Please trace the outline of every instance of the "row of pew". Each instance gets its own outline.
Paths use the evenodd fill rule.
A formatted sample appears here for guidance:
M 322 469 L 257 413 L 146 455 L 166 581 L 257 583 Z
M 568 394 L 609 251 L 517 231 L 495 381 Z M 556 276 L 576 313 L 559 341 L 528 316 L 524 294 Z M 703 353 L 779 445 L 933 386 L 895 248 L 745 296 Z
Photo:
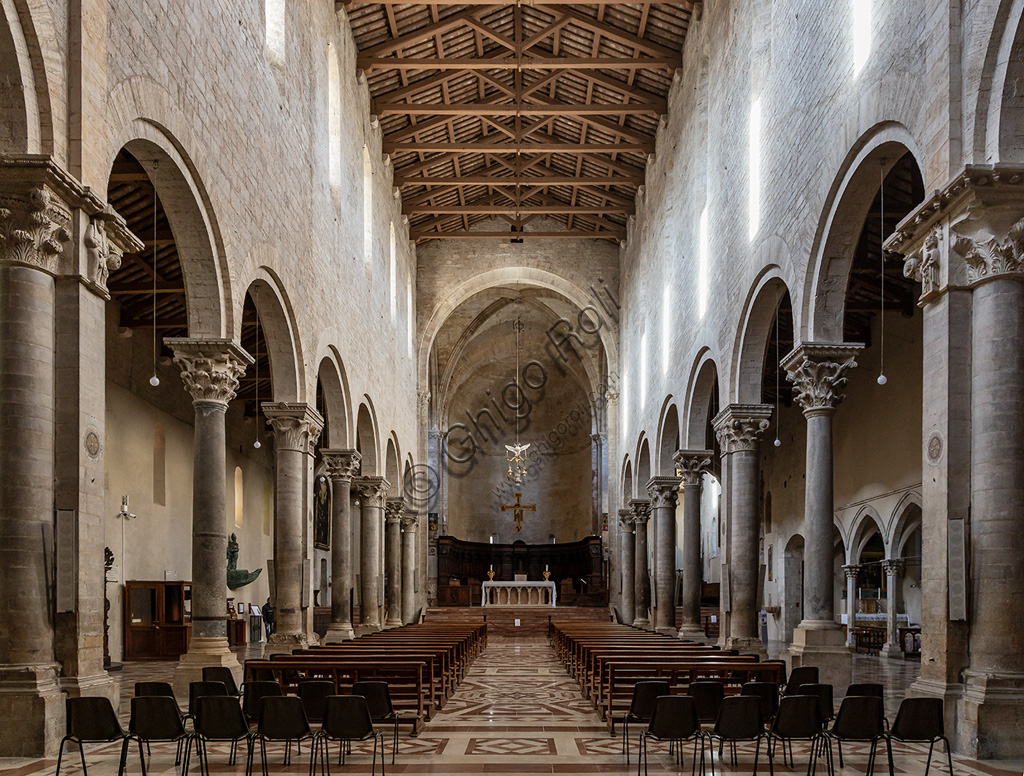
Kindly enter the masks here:
M 549 626 L 549 637 L 559 659 L 601 716 L 611 733 L 629 709 L 636 682 L 647 679 L 665 679 L 676 694 L 685 694 L 690 683 L 702 680 L 717 680 L 724 684 L 727 693 L 739 693 L 743 684 L 749 681 L 764 681 L 780 683 L 785 682 L 785 664 L 781 661 L 760 661 L 757 655 L 742 655 L 733 650 L 726 650 L 616 623 L 560 623 L 553 620 Z
M 310 680 L 328 680 L 334 682 L 337 694 L 348 694 L 356 681 L 384 681 L 388 683 L 392 703 L 402 722 L 412 724 L 412 735 L 417 735 L 424 724 L 444 705 L 466 673 L 470 664 L 487 646 L 487 623 L 434 623 L 424 622 L 361 636 L 349 641 L 294 650 L 290 653 L 272 654 L 263 659 L 245 661 L 244 670 L 245 680 L 273 680 L 279 682 L 284 693 L 296 693 L 299 683 Z

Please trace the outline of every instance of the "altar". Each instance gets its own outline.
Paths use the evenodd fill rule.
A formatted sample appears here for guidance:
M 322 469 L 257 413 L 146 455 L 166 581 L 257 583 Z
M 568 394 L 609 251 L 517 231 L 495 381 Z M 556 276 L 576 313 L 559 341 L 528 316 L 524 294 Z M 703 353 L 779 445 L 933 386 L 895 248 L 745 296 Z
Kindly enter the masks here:
M 556 584 L 551 581 L 488 581 L 482 583 L 481 605 L 485 607 L 490 606 L 552 607 L 556 606 Z

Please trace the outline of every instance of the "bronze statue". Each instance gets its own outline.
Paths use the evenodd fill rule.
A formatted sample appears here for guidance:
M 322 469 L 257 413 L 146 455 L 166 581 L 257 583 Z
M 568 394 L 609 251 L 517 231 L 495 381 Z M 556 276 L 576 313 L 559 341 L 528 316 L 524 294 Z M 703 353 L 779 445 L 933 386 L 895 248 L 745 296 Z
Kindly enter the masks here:
M 234 590 L 245 586 L 257 579 L 263 569 L 258 569 L 253 572 L 243 569 L 237 569 L 237 564 L 239 553 L 239 546 L 235 534 L 232 532 L 227 548 L 227 585 L 229 589 Z

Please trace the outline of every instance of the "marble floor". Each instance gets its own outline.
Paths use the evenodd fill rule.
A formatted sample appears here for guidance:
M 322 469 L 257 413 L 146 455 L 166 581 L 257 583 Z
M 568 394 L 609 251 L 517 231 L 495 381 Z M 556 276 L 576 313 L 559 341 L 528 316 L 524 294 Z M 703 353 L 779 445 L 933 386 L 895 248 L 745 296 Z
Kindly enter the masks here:
M 544 637 L 492 637 L 486 651 L 473 665 L 458 690 L 416 738 L 402 734 L 396 765 L 392 766 L 388 754 L 387 771 L 394 773 L 481 774 L 635 774 L 637 758 L 631 754 L 629 765 L 621 752 L 621 737 L 610 737 L 603 723 L 558 662 Z M 887 709 L 892 714 L 917 671 L 917 665 L 858 655 L 855 659 L 855 681 L 883 681 L 888 688 Z M 122 713 L 125 718 L 134 681 L 170 679 L 174 663 L 137 663 L 126 665 L 120 676 L 123 684 Z M 957 757 L 953 766 L 958 776 L 1014 776 L 1021 773 L 1020 764 L 980 762 Z M 87 747 L 87 766 L 94 776 L 116 775 L 119 748 L 115 745 Z M 7 776 L 40 776 L 55 773 L 56 759 L 26 760 L 0 760 L 0 771 Z M 894 753 L 897 773 L 924 774 L 926 748 L 899 746 Z M 650 773 L 689 773 L 691 747 L 686 747 L 684 767 L 680 768 L 662 745 L 651 748 Z M 147 771 L 158 776 L 174 774 L 172 745 L 153 745 Z M 308 773 L 308 748 L 284 768 L 279 747 L 269 748 L 271 772 L 303 774 Z M 342 769 L 332 762 L 333 772 L 370 773 L 370 747 L 361 744 Z M 227 765 L 227 748 L 210 745 L 211 771 L 244 774 L 244 756 L 237 766 Z M 865 773 L 867 747 L 847 745 L 844 774 Z M 751 773 L 753 746 L 740 746 L 737 767 L 715 761 L 718 773 Z M 796 771 L 776 762 L 775 769 L 781 773 L 806 772 L 807 749 L 795 745 Z M 62 771 L 69 776 L 82 770 L 77 755 L 65 761 Z M 946 775 L 945 757 L 931 763 L 936 776 Z M 137 753 L 128 761 L 128 773 L 142 772 Z M 758 770 L 767 773 L 767 762 L 762 759 Z M 885 771 L 883 758 L 875 772 L 881 774 Z M 199 772 L 193 759 L 192 771 Z

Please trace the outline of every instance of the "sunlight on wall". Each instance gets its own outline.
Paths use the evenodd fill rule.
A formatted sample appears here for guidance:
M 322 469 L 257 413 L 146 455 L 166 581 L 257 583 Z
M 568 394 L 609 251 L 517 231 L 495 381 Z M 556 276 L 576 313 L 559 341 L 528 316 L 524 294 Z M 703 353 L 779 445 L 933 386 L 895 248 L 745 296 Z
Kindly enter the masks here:
M 341 97 L 340 68 L 337 55 L 332 44 L 328 44 L 329 100 L 328 110 L 329 146 L 329 180 L 332 188 L 340 188 L 341 182 Z
M 389 225 L 389 297 L 391 321 L 395 323 L 397 311 L 396 292 L 396 285 L 397 281 L 396 274 L 396 244 L 395 229 L 393 221 Z
M 363 149 L 364 172 L 363 189 L 363 199 L 364 265 L 368 272 L 372 272 L 372 256 L 373 244 L 372 223 L 373 193 L 373 171 L 368 147 L 364 144 Z
M 268 57 L 274 64 L 283 65 L 285 61 L 286 41 L 286 0 L 265 0 L 265 34 Z
M 700 215 L 699 230 L 698 288 L 698 312 L 701 319 L 705 316 L 707 309 L 709 289 L 708 285 L 709 281 L 709 244 L 708 223 L 709 217 L 707 204 Z
M 870 57 L 872 45 L 872 0 L 851 0 L 852 20 L 853 50 L 854 77 L 858 76 Z
M 645 328 L 641 340 L 640 367 L 640 411 L 644 410 L 646 401 L 648 368 L 647 351 L 647 332 Z
M 761 160 L 761 100 L 758 96 L 751 104 L 749 123 L 749 180 L 748 203 L 748 236 L 751 241 L 756 237 L 759 228 L 760 218 Z
M 412 282 L 412 275 L 411 270 L 407 273 L 406 293 L 407 356 L 411 359 L 413 355 L 413 334 L 414 328 L 413 305 Z
M 629 392 L 629 377 L 628 372 L 624 369 L 622 374 L 621 383 L 621 407 L 622 429 L 621 435 L 623 439 L 628 438 L 628 434 L 629 402 L 630 397 Z

